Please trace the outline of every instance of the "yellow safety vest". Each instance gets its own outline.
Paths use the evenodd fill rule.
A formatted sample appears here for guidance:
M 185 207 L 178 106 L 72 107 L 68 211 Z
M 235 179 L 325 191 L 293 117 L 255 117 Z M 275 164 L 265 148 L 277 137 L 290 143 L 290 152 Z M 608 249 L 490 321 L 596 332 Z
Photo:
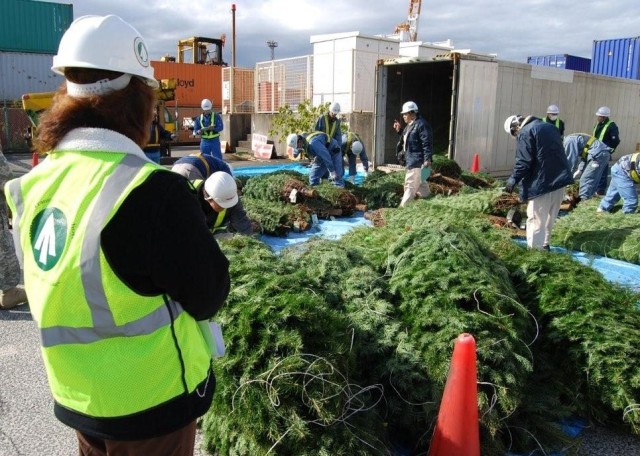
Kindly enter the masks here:
M 362 142 L 359 136 L 356 134 L 352 132 L 347 132 L 347 141 L 345 149 L 346 153 L 347 152 L 351 151 L 353 155 L 356 155 L 351 150 L 352 145 L 354 141 L 358 141 Z
M 327 135 L 327 133 L 318 131 L 315 131 L 311 133 L 305 138 L 305 142 L 303 152 L 298 155 L 297 157 L 293 157 L 293 160 L 300 160 L 304 157 L 302 156 L 309 158 L 313 158 L 309 152 L 309 144 L 311 139 L 319 135 Z
M 333 139 L 338 123 L 339 123 L 337 119 L 331 125 L 328 114 L 323 115 L 325 131 L 328 137 L 327 142 L 328 144 L 330 141 L 332 137 Z
M 219 132 L 210 131 L 206 131 L 201 133 L 201 137 L 205 139 L 212 139 L 216 138 L 220 136 Z M 200 123 L 201 129 L 205 127 L 204 122 L 204 114 L 200 114 Z M 210 126 L 215 126 L 215 116 L 216 114 L 212 112 L 211 115 L 211 122 Z
M 214 233 L 226 230 L 226 227 L 222 225 L 224 221 L 226 215 L 227 209 L 222 208 L 224 209 L 215 215 L 217 215 L 217 216 L 216 220 L 212 229 L 211 230 L 212 233 Z
M 584 159 L 586 159 L 588 155 L 588 152 L 591 146 L 596 139 L 594 136 L 589 136 L 589 138 L 586 143 L 583 149 L 581 156 Z
M 114 418 L 128 416 L 151 409 L 177 397 L 193 393 L 200 384 L 208 379 L 211 362 L 211 352 L 194 319 L 166 295 L 142 296 L 123 283 L 109 265 L 100 243 L 101 233 L 131 192 L 146 180 L 149 175 L 163 168 L 131 154 L 107 152 L 55 151 L 44 162 L 23 177 L 7 182 L 8 203 L 14 215 L 14 230 L 24 258 L 24 282 L 28 293 L 31 313 L 40 331 L 43 358 L 55 402 L 68 409 L 94 418 Z
M 560 119 L 558 118 L 553 122 L 548 122 L 551 123 L 558 129 L 560 129 Z M 545 116 L 543 120 L 543 122 L 547 123 L 547 117 Z
M 596 138 L 602 142 L 604 142 L 604 137 L 606 132 L 608 128 L 612 122 L 611 120 L 608 120 L 605 124 L 600 132 L 599 136 Z M 599 124 L 595 124 L 593 131 L 593 135 L 595 136 Z

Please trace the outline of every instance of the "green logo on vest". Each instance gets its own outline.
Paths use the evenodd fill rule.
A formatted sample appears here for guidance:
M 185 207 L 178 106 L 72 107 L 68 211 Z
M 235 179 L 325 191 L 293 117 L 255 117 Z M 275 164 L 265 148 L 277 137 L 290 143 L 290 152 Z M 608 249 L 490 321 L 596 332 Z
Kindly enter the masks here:
M 67 232 L 67 221 L 62 211 L 56 208 L 46 208 L 35 217 L 31 227 L 31 242 L 34 258 L 37 264 L 42 270 L 47 271 L 54 267 L 57 263 L 61 255 L 66 242 Z

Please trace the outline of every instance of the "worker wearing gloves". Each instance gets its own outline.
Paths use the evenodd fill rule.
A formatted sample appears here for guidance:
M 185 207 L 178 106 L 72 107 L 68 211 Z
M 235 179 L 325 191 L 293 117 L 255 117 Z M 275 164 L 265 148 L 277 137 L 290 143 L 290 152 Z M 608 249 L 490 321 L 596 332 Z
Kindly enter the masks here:
M 571 169 L 563 148 L 561 137 L 557 128 L 532 116 L 511 115 L 507 118 L 504 125 L 505 132 L 516 138 L 516 154 L 514 168 L 506 183 L 505 191 L 510 194 L 516 185 L 521 182 L 521 199 L 527 202 L 527 211 L 526 234 L 528 247 L 548 250 L 551 232 L 564 197 L 564 187 L 573 183 Z
M 287 138 L 287 145 L 294 150 L 293 154 L 294 158 L 305 156 L 312 160 L 311 169 L 309 175 L 309 181 L 312 186 L 320 184 L 322 178 L 328 176 L 335 186 L 344 187 L 343 174 L 344 174 L 342 153 L 340 145 L 334 139 L 330 139 L 326 133 L 314 131 L 312 133 L 300 135 L 296 134 L 290 134 Z
M 212 174 L 218 171 L 223 171 L 233 176 L 232 168 L 224 161 L 209 155 L 204 155 L 200 152 L 197 153 L 192 154 L 179 158 L 174 164 L 171 170 L 183 176 L 191 181 L 199 180 L 204 181 Z
M 611 154 L 613 154 L 621 141 L 620 139 L 618 126 L 610 118 L 611 112 L 610 107 L 602 106 L 595 112 L 597 122 L 593 130 L 593 136 L 612 149 Z M 607 182 L 609 175 L 609 165 L 606 163 L 596 190 L 597 195 L 604 195 L 607 188 Z
M 640 152 L 623 156 L 611 167 L 611 181 L 608 187 L 606 194 L 600 203 L 597 212 L 610 212 L 618 201 L 622 198 L 623 202 L 622 211 L 626 214 L 632 214 L 636 212 L 638 205 L 638 197 L 636 185 L 640 183 Z
M 405 163 L 406 171 L 404 185 L 404 194 L 399 207 L 403 207 L 417 195 L 424 198 L 430 194 L 429 186 L 427 182 L 432 162 L 432 147 L 433 137 L 431 127 L 419 113 L 417 104 L 412 101 L 408 101 L 403 104 L 401 113 L 405 124 L 403 129 L 399 121 L 394 121 L 393 127 L 400 136 L 397 148 L 400 152 Z
M 591 199 L 594 195 L 602 173 L 611 156 L 612 149 L 592 136 L 584 133 L 574 133 L 565 137 L 563 143 L 564 148 L 574 179 L 579 179 L 580 183 L 579 192 L 579 196 L 580 200 Z
M 359 157 L 364 169 L 365 173 L 368 173 L 369 169 L 369 162 L 363 142 L 359 136 L 353 132 L 348 132 L 342 135 L 342 154 L 348 159 L 349 175 L 348 179 L 351 183 L 355 183 L 355 177 L 357 173 L 356 164 L 356 159 Z
M 78 17 L 63 34 L 51 69 L 65 78 L 50 108 L 41 116 L 35 146 L 40 153 L 48 153 L 48 158 L 24 176 L 6 183 L 5 192 L 14 217 L 14 237 L 22 264 L 31 313 L 38 327 L 56 418 L 76 431 L 80 454 L 168 454 L 183 456 L 193 455 L 197 419 L 210 409 L 216 382 L 212 368 L 212 351 L 197 321 L 210 319 L 225 302 L 230 286 L 229 263 L 205 225 L 200 208 L 183 178 L 148 160 L 141 149 L 148 140 L 157 84 L 145 42 L 136 29 L 115 15 Z
M 148 143 L 143 149 L 143 151 L 147 157 L 154 162 L 159 164 L 160 162 L 161 153 L 160 148 L 162 140 L 169 141 L 174 140 L 175 135 L 167 131 L 159 124 L 157 111 L 156 111 L 153 118 L 150 129 L 150 135 Z
M 559 109 L 557 105 L 550 105 L 547 109 L 546 117 L 542 120 L 552 124 L 559 130 L 561 137 L 564 137 L 565 128 L 565 124 L 559 117 Z
M 194 134 L 201 136 L 200 150 L 203 155 L 210 155 L 222 160 L 222 156 L 220 140 L 220 133 L 223 129 L 223 122 L 221 116 L 212 110 L 213 105 L 210 99 L 203 99 L 201 103 L 202 114 L 194 118 Z
M 340 145 L 342 141 L 341 122 L 338 116 L 342 110 L 338 102 L 333 102 L 330 106 L 328 112 L 317 119 L 314 129 L 316 131 L 325 133 L 329 137 L 327 144 L 332 140 L 334 140 Z
M 202 195 L 201 201 L 205 202 L 204 212 L 207 225 L 216 238 L 226 238 L 236 233 L 251 236 L 253 232 L 253 226 L 244 209 L 238 195 L 237 184 L 234 177 L 229 173 L 222 171 L 217 171 L 207 178 L 203 185 L 195 180 L 194 185 Z

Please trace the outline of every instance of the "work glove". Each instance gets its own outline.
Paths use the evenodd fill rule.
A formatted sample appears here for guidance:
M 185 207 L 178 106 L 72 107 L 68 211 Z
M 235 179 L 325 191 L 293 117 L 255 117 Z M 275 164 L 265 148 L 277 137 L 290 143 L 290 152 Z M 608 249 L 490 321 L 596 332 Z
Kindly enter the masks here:
M 176 135 L 172 133 L 170 136 L 170 139 L 173 140 L 176 138 Z
M 515 185 L 515 182 L 511 180 L 508 180 L 504 188 L 504 191 L 507 193 L 512 193 L 514 189 Z
M 582 171 L 581 170 L 577 170 L 573 175 L 573 179 L 576 180 L 580 178 L 582 173 Z
M 335 171 L 331 171 L 333 172 L 330 172 L 330 179 L 331 181 L 335 181 L 337 179 L 337 175 Z

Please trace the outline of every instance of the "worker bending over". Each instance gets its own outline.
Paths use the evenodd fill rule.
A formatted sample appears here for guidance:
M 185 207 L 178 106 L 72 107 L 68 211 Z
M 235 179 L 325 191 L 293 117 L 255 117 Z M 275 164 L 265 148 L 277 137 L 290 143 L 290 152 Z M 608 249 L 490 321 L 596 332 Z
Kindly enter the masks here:
M 613 151 L 613 149 L 589 134 L 581 133 L 575 133 L 565 136 L 563 143 L 564 148 L 574 179 L 580 180 L 579 196 L 582 201 L 593 197 L 596 192 L 599 183 Z
M 200 180 L 204 181 L 212 174 L 218 171 L 223 171 L 229 174 L 233 175 L 231 167 L 224 161 L 209 155 L 204 155 L 200 152 L 182 157 L 175 162 L 171 170 L 183 176 L 191 181 Z
M 369 170 L 369 160 L 365 149 L 364 144 L 359 135 L 353 132 L 348 132 L 342 135 L 342 154 L 347 158 L 349 170 L 349 176 L 348 178 L 351 183 L 355 183 L 355 177 L 357 173 L 356 164 L 356 160 L 359 156 L 366 174 Z
M 325 133 L 315 131 L 311 133 L 302 135 L 294 134 L 290 134 L 287 138 L 287 145 L 294 150 L 293 157 L 297 158 L 305 156 L 312 161 L 311 169 L 309 175 L 309 181 L 312 186 L 320 184 L 322 178 L 328 175 L 333 184 L 339 187 L 344 187 L 343 175 L 344 173 L 343 161 L 340 144 L 335 139 L 331 138 Z
M 239 199 L 236 180 L 231 174 L 223 171 L 216 171 L 204 181 L 194 181 L 194 186 L 198 192 L 199 198 L 203 203 L 202 207 L 207 225 L 217 239 L 226 238 L 236 233 L 250 236 L 254 233 L 252 223 Z

